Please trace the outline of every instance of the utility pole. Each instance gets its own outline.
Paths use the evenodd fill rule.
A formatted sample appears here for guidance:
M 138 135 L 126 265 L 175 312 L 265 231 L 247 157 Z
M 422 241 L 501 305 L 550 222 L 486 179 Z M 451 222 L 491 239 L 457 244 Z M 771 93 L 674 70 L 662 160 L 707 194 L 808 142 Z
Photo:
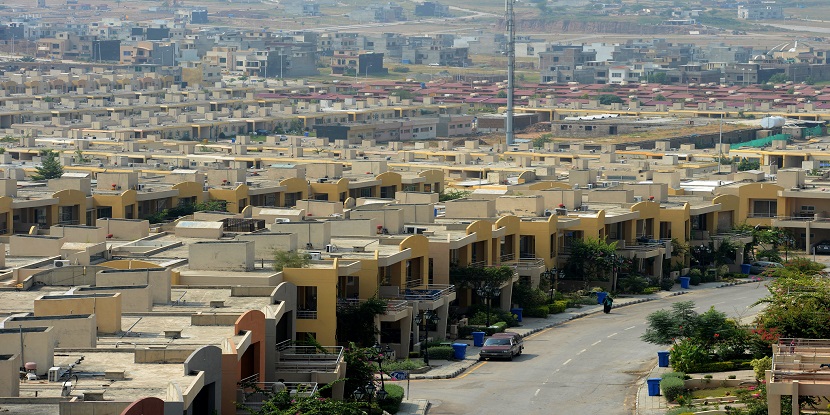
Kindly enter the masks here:
M 507 27 L 508 31 L 507 55 L 508 63 L 507 75 L 508 79 L 507 104 L 505 128 L 506 132 L 506 144 L 511 146 L 514 142 L 513 120 L 514 82 L 515 56 L 515 18 L 513 6 L 514 0 L 506 0 Z

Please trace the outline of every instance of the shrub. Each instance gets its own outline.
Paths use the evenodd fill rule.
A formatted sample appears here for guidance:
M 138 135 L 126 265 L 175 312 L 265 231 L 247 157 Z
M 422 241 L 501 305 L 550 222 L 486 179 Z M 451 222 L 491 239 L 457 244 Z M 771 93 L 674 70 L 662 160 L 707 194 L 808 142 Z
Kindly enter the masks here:
M 472 332 L 476 331 L 476 328 L 472 326 L 466 325 L 468 326 L 464 326 L 458 327 L 458 332 L 459 338 L 468 338 L 472 336 Z
M 453 348 L 450 346 L 438 346 L 434 347 L 430 347 L 427 349 L 428 353 L 430 359 L 441 360 L 453 360 L 454 352 Z
M 425 366 L 423 360 L 419 358 L 409 359 L 397 361 L 392 361 L 384 363 L 383 366 L 384 372 L 403 371 L 414 370 Z
M 517 316 L 507 311 L 493 308 L 490 312 L 490 322 L 505 322 L 508 327 L 514 327 L 518 325 Z M 476 308 L 475 310 L 471 310 L 471 317 L 469 317 L 469 324 L 474 325 L 485 325 L 487 321 L 487 314 L 486 309 Z
M 561 313 L 565 311 L 569 302 L 566 300 L 557 300 L 552 304 L 548 306 L 549 312 L 549 313 L 554 314 Z
M 709 374 L 705 374 L 703 378 L 706 379 L 712 379 L 713 377 L 713 375 Z
M 699 408 L 692 407 L 686 406 L 682 406 L 680 407 L 672 408 L 666 412 L 666 415 L 691 415 L 699 411 Z
M 667 378 L 664 377 L 660 382 L 660 386 L 662 393 L 668 401 L 673 402 L 679 397 L 683 395 L 686 391 L 684 381 L 675 377 L 671 377 Z
M 762 357 L 764 358 L 755 359 L 750 362 L 753 368 L 756 380 L 761 380 L 765 379 L 765 370 L 771 370 L 771 365 L 772 361 L 769 356 Z
M 686 339 L 673 346 L 670 352 L 670 359 L 671 365 L 675 370 L 682 371 L 686 373 L 701 372 L 706 372 L 709 370 L 693 370 L 709 361 L 708 353 L 705 347 L 693 340 Z
M 728 375 L 728 379 L 736 379 L 736 375 Z
M 492 334 L 504 332 L 507 327 L 507 323 L 503 322 L 497 322 L 490 326 L 485 328 L 483 331 L 489 336 L 494 335 Z
M 671 378 L 671 377 L 681 379 L 681 380 L 685 378 L 686 374 L 682 372 L 667 372 L 663 374 L 662 375 L 662 379 Z
M 699 271 L 696 273 L 690 273 L 690 284 L 695 286 L 699 285 L 702 281 L 702 275 Z
M 407 73 L 411 70 L 407 67 L 403 66 L 395 66 L 397 67 L 393 67 L 392 70 L 393 72 L 402 73 Z
M 539 306 L 528 309 L 524 309 L 523 314 L 526 317 L 531 317 L 546 318 L 549 313 L 549 306 Z
M 643 290 L 643 294 L 653 294 L 657 292 L 662 288 L 659 287 L 647 287 Z
M 379 406 L 385 411 L 394 414 L 398 412 L 399 408 L 404 396 L 404 389 L 397 385 L 387 383 L 384 385 L 384 389 L 388 394 L 386 398 L 378 402 Z
M 670 278 L 663 278 L 660 282 L 660 289 L 665 291 L 669 291 L 672 289 L 675 282 Z
M 690 366 L 687 370 L 691 373 L 716 372 L 724 372 L 738 370 L 742 370 L 753 369 L 749 360 L 738 360 L 734 361 L 714 362 Z

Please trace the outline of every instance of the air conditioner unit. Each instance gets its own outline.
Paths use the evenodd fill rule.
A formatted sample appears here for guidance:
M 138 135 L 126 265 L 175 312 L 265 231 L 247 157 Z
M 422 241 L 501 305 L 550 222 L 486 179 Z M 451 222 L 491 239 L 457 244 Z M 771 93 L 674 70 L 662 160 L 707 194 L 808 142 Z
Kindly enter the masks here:
M 157 168 L 161 167 L 161 164 L 160 163 L 156 163 L 155 162 L 154 167 Z
M 291 221 L 287 218 L 275 218 L 275 222 L 273 223 L 287 223 Z
M 308 253 L 309 255 L 311 260 L 321 260 L 322 258 L 322 253 L 320 252 L 310 252 Z
M 642 202 L 643 200 L 642 196 L 634 196 L 634 201 L 637 202 Z
M 59 268 L 71 265 L 71 261 L 67 260 L 54 260 L 53 265 L 55 268 Z
M 332 252 L 336 252 L 337 250 L 337 249 L 336 245 L 332 244 L 327 244 L 325 247 L 326 252 L 330 253 Z
M 592 189 L 594 188 L 594 184 L 590 183 L 587 184 L 587 189 Z
M 246 185 L 246 182 L 236 182 L 235 181 L 234 186 Z
M 141 191 L 145 189 L 145 184 L 137 184 L 134 190 Z
M 128 163 L 128 167 L 134 167 L 134 163 Z
M 48 381 L 51 382 L 57 382 L 60 380 L 61 374 L 61 368 L 59 367 L 51 367 L 48 372 Z
M 547 208 L 544 212 L 544 216 L 547 217 L 553 216 L 554 212 L 548 209 Z
M 343 216 L 342 214 L 338 213 L 334 213 L 330 215 L 330 217 L 337 218 L 342 218 Z
M 203 186 L 203 191 L 209 191 L 209 186 Z

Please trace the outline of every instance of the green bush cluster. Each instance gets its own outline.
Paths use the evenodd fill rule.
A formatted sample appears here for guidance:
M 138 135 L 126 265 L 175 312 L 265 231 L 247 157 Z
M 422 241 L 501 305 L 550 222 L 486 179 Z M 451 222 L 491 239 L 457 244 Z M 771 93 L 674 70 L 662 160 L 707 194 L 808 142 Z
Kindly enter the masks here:
M 671 377 L 674 377 L 682 380 L 686 378 L 686 374 L 684 372 L 680 372 L 674 371 L 676 372 L 666 372 L 662 374 L 661 378 L 664 379 Z
M 490 312 L 490 322 L 505 322 L 508 327 L 513 327 L 518 325 L 517 316 L 516 316 L 508 311 L 493 308 Z M 470 325 L 485 325 L 487 321 L 487 314 L 486 309 L 484 310 L 477 308 L 468 321 Z
M 384 372 L 403 371 L 414 370 L 425 366 L 423 360 L 419 358 L 409 359 L 404 360 L 384 362 L 383 367 Z
M 568 306 L 568 301 L 566 300 L 557 300 L 552 304 L 548 306 L 549 312 L 551 314 L 556 314 L 564 312 Z
M 454 355 L 454 349 L 450 346 L 437 346 L 435 347 L 428 347 L 427 351 L 430 359 L 443 360 L 452 360 Z
M 660 291 L 661 287 L 647 287 L 643 290 L 643 294 L 653 294 L 659 291 Z
M 668 401 L 673 402 L 680 396 L 684 394 L 686 390 L 684 381 L 676 377 L 665 377 L 665 374 L 660 383 L 660 386 L 662 393 Z
M 736 360 L 734 361 L 727 361 L 706 363 L 688 367 L 687 370 L 691 373 L 718 372 L 721 372 L 752 369 L 752 365 L 750 360 Z
M 660 283 L 660 289 L 665 291 L 669 291 L 673 288 L 675 281 L 674 281 L 670 278 L 663 278 Z
M 399 408 L 404 396 L 404 389 L 397 385 L 387 383 L 384 386 L 384 390 L 388 393 L 387 397 L 380 401 L 379 402 L 379 406 L 385 411 L 394 414 L 398 412 L 400 408 Z
M 546 318 L 549 313 L 549 306 L 545 305 L 540 305 L 542 306 L 538 306 L 531 308 L 524 308 L 523 313 L 524 317 L 529 317 Z
M 393 67 L 392 70 L 393 72 L 402 73 L 407 73 L 411 70 L 407 67 L 403 66 L 395 66 L 397 67 Z
M 496 333 L 499 333 L 504 332 L 508 325 L 504 322 L 497 322 L 490 326 L 483 329 L 487 336 L 491 336 Z

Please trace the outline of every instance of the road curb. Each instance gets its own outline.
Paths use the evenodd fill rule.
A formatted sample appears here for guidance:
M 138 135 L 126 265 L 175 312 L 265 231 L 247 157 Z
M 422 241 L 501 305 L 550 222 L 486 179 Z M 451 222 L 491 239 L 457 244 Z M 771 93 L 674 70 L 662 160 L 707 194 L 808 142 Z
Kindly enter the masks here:
M 436 375 L 410 375 L 410 379 L 416 380 L 423 379 L 448 379 L 455 378 L 480 361 L 476 359 L 475 360 L 465 359 L 466 365 L 448 374 Z M 588 316 L 599 312 L 603 310 L 598 309 L 581 313 L 574 314 L 570 316 L 565 320 L 550 323 L 550 324 L 532 329 L 522 334 L 523 338 L 541 331 L 564 324 L 570 321 Z M 659 298 L 657 297 L 647 297 L 638 299 L 618 305 L 617 307 L 623 307 L 635 304 L 656 300 Z M 677 295 L 684 294 L 687 292 L 678 292 L 672 294 L 672 296 Z
M 720 288 L 733 286 L 752 283 L 755 282 L 760 282 L 761 280 L 756 281 L 750 280 L 741 280 L 722 284 L 716 287 L 716 288 Z

